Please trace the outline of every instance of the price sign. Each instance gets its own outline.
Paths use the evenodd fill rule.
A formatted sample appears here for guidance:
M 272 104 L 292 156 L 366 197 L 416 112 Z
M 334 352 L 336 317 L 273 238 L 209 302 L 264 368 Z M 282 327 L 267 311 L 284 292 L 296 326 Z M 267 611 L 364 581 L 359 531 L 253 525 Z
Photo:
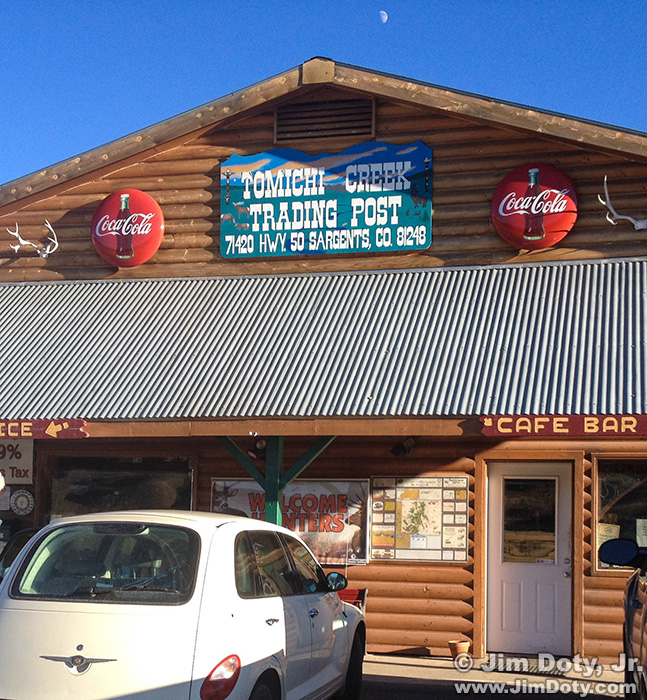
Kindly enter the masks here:
M 33 440 L 16 440 L 14 441 L 0 442 L 0 472 L 3 476 L 7 485 L 24 484 L 33 484 Z

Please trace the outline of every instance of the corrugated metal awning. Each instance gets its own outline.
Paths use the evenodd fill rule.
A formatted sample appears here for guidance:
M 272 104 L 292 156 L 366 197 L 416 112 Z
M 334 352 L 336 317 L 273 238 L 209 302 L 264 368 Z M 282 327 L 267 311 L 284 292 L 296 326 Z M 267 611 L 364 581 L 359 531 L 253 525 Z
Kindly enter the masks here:
M 83 418 L 90 420 L 141 420 L 278 417 L 387 417 L 396 416 L 441 417 L 492 414 L 647 414 L 645 375 L 647 352 L 647 260 L 600 262 L 258 277 L 23 283 L 0 285 L 0 419 Z

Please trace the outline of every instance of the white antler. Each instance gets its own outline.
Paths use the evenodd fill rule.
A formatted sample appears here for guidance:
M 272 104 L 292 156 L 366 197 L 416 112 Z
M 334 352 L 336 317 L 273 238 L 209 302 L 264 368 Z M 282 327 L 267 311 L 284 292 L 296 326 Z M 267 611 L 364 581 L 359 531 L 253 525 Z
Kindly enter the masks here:
M 59 245 L 56 233 L 49 221 L 45 219 L 45 225 L 50 231 L 52 235 L 47 240 L 51 242 L 51 246 L 49 243 L 44 249 L 39 249 L 38 253 L 40 257 L 48 257 L 52 253 L 58 249 Z
M 22 245 L 27 245 L 33 247 L 38 253 L 39 257 L 46 258 L 58 248 L 59 244 L 56 233 L 49 221 L 46 219 L 45 224 L 52 235 L 47 240 L 51 242 L 46 246 L 42 247 L 22 238 L 18 232 L 18 224 L 16 223 L 15 232 L 6 227 L 7 232 L 11 235 L 16 237 L 19 242 L 16 244 L 10 244 L 10 246 L 16 253 Z
M 601 203 L 609 209 L 606 215 L 607 220 L 614 225 L 616 225 L 618 220 L 626 220 L 630 222 L 634 225 L 635 230 L 647 230 L 647 219 L 637 220 L 630 216 L 626 215 L 621 215 L 616 212 L 610 201 L 607 183 L 607 176 L 604 177 L 604 188 L 606 197 L 606 201 L 598 194 L 598 198 Z

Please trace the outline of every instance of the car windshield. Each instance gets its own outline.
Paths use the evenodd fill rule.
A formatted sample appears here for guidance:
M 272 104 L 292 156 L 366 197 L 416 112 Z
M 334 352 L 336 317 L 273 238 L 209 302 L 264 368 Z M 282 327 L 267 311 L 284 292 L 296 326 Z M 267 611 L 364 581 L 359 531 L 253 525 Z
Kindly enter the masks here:
M 173 526 L 128 522 L 102 522 L 63 525 L 46 533 L 21 565 L 11 586 L 11 595 L 20 598 L 59 599 L 94 602 L 171 605 L 184 603 L 190 598 L 194 587 L 199 547 L 199 536 L 192 530 Z

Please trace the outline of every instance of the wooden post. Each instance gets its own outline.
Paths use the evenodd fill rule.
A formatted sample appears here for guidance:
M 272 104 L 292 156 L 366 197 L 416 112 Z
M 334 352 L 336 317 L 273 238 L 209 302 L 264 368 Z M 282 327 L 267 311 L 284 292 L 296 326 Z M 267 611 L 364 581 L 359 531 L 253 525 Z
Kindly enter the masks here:
M 282 474 L 283 460 L 283 444 L 284 438 L 280 436 L 267 437 L 266 458 L 265 489 L 265 518 L 266 522 L 282 525 L 282 512 L 281 508 L 282 492 L 280 483 Z
M 236 444 L 229 437 L 221 436 L 218 439 L 234 458 L 257 482 L 265 490 L 265 520 L 275 524 L 282 525 L 282 517 L 281 502 L 284 488 L 302 473 L 334 440 L 335 436 L 327 436 L 319 438 L 306 452 L 301 458 L 284 473 L 283 464 L 283 448 L 284 438 L 280 436 L 267 437 L 266 453 L 265 474 L 261 473 L 258 469 Z

